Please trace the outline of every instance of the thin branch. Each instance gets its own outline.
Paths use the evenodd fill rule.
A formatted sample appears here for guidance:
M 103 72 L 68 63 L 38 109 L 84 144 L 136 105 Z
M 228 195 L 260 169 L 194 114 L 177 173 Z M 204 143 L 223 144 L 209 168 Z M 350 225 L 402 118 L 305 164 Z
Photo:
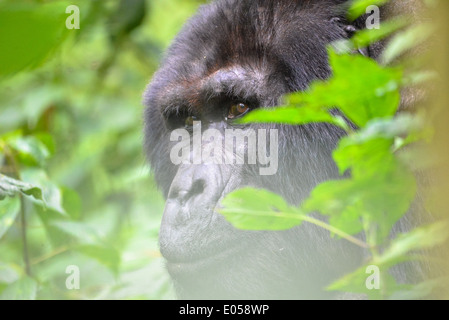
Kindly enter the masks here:
M 303 213 L 295 212 L 276 212 L 276 217 L 289 219 L 292 220 L 298 220 L 298 222 L 307 222 L 315 225 L 327 230 L 356 245 L 363 248 L 371 248 L 370 245 L 352 236 L 339 229 L 332 226 L 322 221 L 309 216 Z M 254 216 L 264 216 L 273 217 L 273 212 L 269 211 L 256 211 Z M 252 211 L 242 209 L 238 210 L 234 209 L 233 212 L 239 214 L 247 214 Z
M 29 254 L 27 236 L 27 227 L 25 205 L 25 201 L 24 197 L 21 193 L 19 196 L 20 202 L 20 214 L 21 226 L 20 230 L 23 247 L 23 258 L 25 266 L 25 271 L 28 276 L 32 276 Z M 6 158 L 13 170 L 14 177 L 20 180 L 20 171 L 16 162 L 12 151 L 6 145 L 2 145 L 3 150 Z
M 67 251 L 68 251 L 68 247 L 67 246 L 63 246 L 61 247 L 56 249 L 51 252 L 40 257 L 36 258 L 31 261 L 31 265 L 35 265 L 47 260 L 51 258 Z
M 25 207 L 25 202 L 24 198 L 22 194 L 19 195 L 21 204 L 20 207 L 21 231 L 21 237 L 23 245 L 23 257 L 25 265 L 25 270 L 27 275 L 30 277 L 32 276 L 31 269 L 30 261 L 29 258 L 29 254 L 27 236 L 27 227 Z
M 370 246 L 366 243 L 348 234 L 343 231 L 328 224 L 320 220 L 311 217 L 306 215 L 302 215 L 302 220 L 313 224 L 325 229 L 358 246 L 364 248 L 370 248 Z

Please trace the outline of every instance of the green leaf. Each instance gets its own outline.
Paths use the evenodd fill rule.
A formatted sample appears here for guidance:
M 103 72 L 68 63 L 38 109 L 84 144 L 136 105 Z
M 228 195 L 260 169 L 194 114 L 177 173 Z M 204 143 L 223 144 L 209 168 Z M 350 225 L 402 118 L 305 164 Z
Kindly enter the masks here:
M 66 215 L 66 212 L 62 205 L 63 201 L 62 197 L 62 193 L 59 187 L 53 182 L 49 179 L 45 171 L 41 169 L 32 168 L 29 168 L 22 170 L 21 175 L 23 180 L 33 185 L 37 185 L 42 190 L 43 196 L 43 203 L 37 203 L 43 205 L 48 209 L 50 209 L 63 215 Z
M 403 80 L 403 84 L 409 86 L 417 85 L 430 82 L 430 81 L 434 81 L 438 79 L 438 74 L 436 71 L 428 70 L 422 70 L 424 71 L 419 71 L 406 75 Z
M 347 14 L 348 18 L 352 21 L 365 14 L 368 6 L 373 5 L 380 6 L 388 2 L 390 0 L 353 0 Z
M 322 183 L 313 190 L 310 197 L 305 201 L 302 207 L 304 212 L 311 213 L 317 211 L 325 215 L 329 216 L 329 224 L 336 228 L 341 230 L 346 233 L 352 235 L 359 233 L 363 230 L 362 218 L 363 208 L 362 204 L 363 196 L 360 192 L 360 185 L 351 180 L 342 180 L 338 181 L 330 181 Z
M 331 43 L 331 48 L 337 53 L 341 54 L 345 53 L 349 53 L 355 50 L 366 47 L 379 41 L 386 38 L 395 32 L 406 26 L 409 23 L 405 17 L 399 17 L 388 21 L 382 22 L 379 29 L 364 29 L 357 31 L 351 39 L 343 39 L 337 40 Z
M 381 264 L 386 264 L 394 262 L 395 260 L 404 256 L 411 251 L 431 248 L 442 244 L 448 240 L 449 236 L 448 232 L 449 228 L 449 223 L 446 221 L 441 221 L 430 225 L 417 228 L 407 233 L 401 234 L 397 237 L 385 251 L 375 262 Z
M 20 193 L 25 195 L 34 197 L 37 200 L 43 200 L 42 189 L 32 184 L 20 181 L 0 174 L 0 200 L 6 197 L 6 196 L 13 197 Z
M 102 239 L 95 229 L 89 225 L 81 222 L 61 221 L 53 221 L 51 225 L 68 234 L 75 238 L 80 243 L 88 245 L 97 245 L 102 243 Z
M 358 132 L 342 139 L 333 154 L 334 159 L 341 174 L 350 170 L 351 179 L 325 183 L 317 187 L 305 204 L 303 208 L 306 212 L 317 211 L 330 216 L 330 224 L 351 234 L 361 230 L 365 220 L 377 228 L 377 240 L 380 241 L 388 235 L 393 226 L 408 210 L 416 192 L 416 184 L 415 177 L 409 169 L 396 159 L 393 153 L 395 142 L 394 137 L 406 134 L 421 127 L 421 122 L 419 118 L 408 116 L 401 116 L 394 119 L 381 119 L 370 121 L 365 128 Z
M 356 144 L 379 138 L 388 139 L 392 139 L 398 137 L 406 137 L 407 135 L 419 132 L 424 128 L 424 123 L 421 117 L 409 114 L 401 113 L 403 114 L 396 115 L 394 118 L 378 119 L 371 120 L 366 127 L 362 129 L 355 134 L 348 138 L 348 140 Z
M 222 209 L 217 210 L 230 222 L 237 228 L 249 230 L 286 230 L 294 227 L 300 225 L 302 221 L 301 214 L 296 210 L 290 207 L 281 196 L 262 189 L 244 188 L 228 194 L 221 202 Z
M 364 190 L 364 206 L 366 209 L 364 218 L 378 228 L 377 233 L 377 244 L 383 242 L 387 238 L 390 233 L 392 228 L 401 217 L 406 214 L 415 198 L 417 187 L 416 180 L 413 174 L 403 165 L 396 161 L 391 164 L 388 170 L 370 178 L 360 179 L 366 183 L 365 187 L 371 187 Z
M 11 284 L 4 290 L 0 296 L 0 300 L 35 300 L 38 286 L 37 282 L 33 279 L 26 276 Z
M 43 132 L 41 132 L 34 134 L 34 136 L 39 142 L 41 142 L 46 149 L 48 154 L 48 156 L 50 156 L 54 155 L 56 147 L 55 144 L 53 136 L 51 134 Z
M 322 109 L 316 109 L 301 107 L 288 106 L 286 107 L 282 107 L 267 109 L 258 109 L 251 112 L 238 122 L 241 123 L 276 123 L 296 125 L 302 125 L 310 123 L 330 123 L 342 127 L 346 130 L 348 126 L 346 124 L 342 119 L 331 115 L 328 110 Z
M 382 68 L 374 61 L 366 57 L 358 55 L 340 55 L 330 52 L 330 61 L 334 76 L 329 85 L 331 92 L 322 92 L 328 95 L 333 95 L 334 105 L 339 107 L 348 118 L 360 127 L 364 127 L 370 120 L 377 118 L 391 117 L 396 114 L 400 101 L 399 85 L 402 75 L 402 71 L 398 69 L 394 69 Z M 364 76 L 363 81 L 360 80 L 359 73 L 363 69 Z
M 379 289 L 368 289 L 367 285 L 367 281 L 370 275 L 367 271 L 368 264 L 366 265 L 347 275 L 346 275 L 334 282 L 326 288 L 326 290 L 333 291 L 351 292 L 356 293 L 365 294 L 372 300 L 379 300 L 387 297 L 383 297 L 383 288 L 387 288 L 389 292 L 399 290 L 402 286 L 397 284 L 396 280 L 392 276 L 385 272 L 383 272 L 379 282 Z M 380 268 L 382 266 L 377 266 Z
M 20 202 L 19 198 L 13 198 L 0 201 L 0 240 L 4 235 L 14 223 L 19 212 L 20 208 Z
M 397 162 L 391 160 L 391 164 L 386 164 L 382 172 L 377 172 L 373 169 L 365 175 L 351 179 L 325 182 L 316 187 L 301 208 L 307 213 L 317 211 L 329 216 L 329 224 L 349 234 L 355 234 L 363 230 L 364 220 L 378 227 L 377 239 L 384 239 L 389 233 L 394 224 L 407 212 L 416 193 L 416 183 L 413 175 Z M 378 243 L 369 243 L 373 246 Z
M 50 55 L 55 48 L 62 43 L 64 36 L 68 33 L 65 24 L 66 15 L 64 10 L 68 4 L 64 2 L 44 4 L 23 3 L 3 3 L 0 12 L 0 42 L 2 45 L 2 50 L 0 50 L 0 60 L 2 64 L 0 68 L 0 77 L 12 75 L 19 71 L 29 68 L 35 68 L 42 64 Z
M 2 283 L 11 284 L 15 282 L 19 279 L 19 275 L 18 270 L 15 270 L 19 267 L 12 265 L 14 264 L 7 264 L 0 262 L 0 283 Z
M 404 289 L 393 292 L 389 299 L 392 300 L 414 300 L 426 298 L 431 296 L 435 289 L 441 289 L 446 291 L 449 284 L 449 278 L 444 277 L 442 278 L 433 279 L 422 282 L 415 285 L 404 286 Z
M 95 259 L 112 271 L 116 275 L 118 272 L 121 260 L 119 252 L 113 248 L 103 246 L 89 245 L 82 245 L 84 246 L 79 246 L 75 248 L 75 250 L 85 255 Z
M 343 277 L 332 284 L 326 289 L 330 290 L 334 290 L 354 292 L 367 294 L 373 299 L 381 298 L 382 285 L 389 290 L 387 298 L 394 299 L 416 299 L 428 296 L 436 288 L 443 286 L 449 280 L 446 278 L 429 280 L 416 285 L 398 285 L 388 273 L 384 272 L 380 285 L 380 290 L 368 290 L 364 284 L 368 276 L 366 272 L 367 264 L 354 272 Z M 428 226 L 420 227 L 410 232 L 399 235 L 385 251 L 382 255 L 369 263 L 369 265 L 375 265 L 381 270 L 385 271 L 392 266 L 407 259 L 406 255 L 411 251 L 430 248 L 443 244 L 449 238 L 448 231 L 449 223 L 446 221 L 432 224 Z
M 44 143 L 43 143 L 35 137 L 31 136 L 21 137 L 7 141 L 10 147 L 17 152 L 17 157 L 19 162 L 25 165 L 32 166 L 38 166 L 42 167 L 45 165 L 45 161 L 50 157 L 50 153 Z
M 334 75 L 328 82 L 313 82 L 308 91 L 293 96 L 294 102 L 305 104 L 307 108 L 338 107 L 343 112 L 346 117 L 359 127 L 363 127 L 371 120 L 378 118 L 386 118 L 391 117 L 396 114 L 400 101 L 399 87 L 402 75 L 402 70 L 395 68 L 384 68 L 380 66 L 372 59 L 359 55 L 344 54 L 339 55 L 330 50 L 330 62 Z M 359 74 L 362 70 L 364 74 L 363 81 L 361 81 Z
M 61 188 L 63 199 L 63 208 L 67 208 L 68 213 L 73 220 L 78 220 L 81 216 L 82 205 L 82 201 L 78 193 L 75 191 L 71 189 L 64 187 Z
M 381 60 L 383 64 L 387 64 L 391 63 L 394 59 L 398 57 L 407 51 L 416 47 L 422 43 L 429 38 L 434 31 L 434 26 L 430 24 L 425 23 L 416 25 L 409 28 L 409 29 L 399 33 L 393 38 L 381 56 Z
M 333 152 L 333 157 L 339 168 L 341 174 L 352 167 L 352 175 L 356 177 L 359 176 L 376 175 L 381 171 L 389 170 L 388 164 L 394 161 L 392 151 L 397 150 L 395 138 L 403 138 L 407 141 L 414 136 L 424 128 L 423 120 L 419 117 L 406 114 L 402 114 L 390 119 L 376 119 L 367 123 L 366 127 L 354 134 L 347 136 L 340 141 L 337 149 Z
M 356 32 L 354 36 L 350 40 L 355 48 L 366 47 L 385 38 L 407 25 L 408 21 L 403 17 L 400 17 L 393 20 L 390 20 L 382 23 L 379 29 L 364 29 Z
M 364 140 L 360 135 L 344 137 L 340 142 L 338 148 L 334 151 L 333 156 L 341 174 L 345 173 L 347 170 L 352 169 L 352 176 L 356 178 L 377 175 L 379 174 L 379 170 L 384 171 L 389 169 L 389 165 L 393 160 L 393 156 L 390 151 L 394 142 L 393 139 L 378 138 L 370 140 Z
M 115 249 L 107 245 L 97 231 L 89 225 L 81 222 L 61 221 L 53 221 L 51 225 L 68 234 L 77 240 L 78 244 L 73 249 L 95 259 L 107 267 L 116 274 L 117 274 L 121 258 L 119 252 Z

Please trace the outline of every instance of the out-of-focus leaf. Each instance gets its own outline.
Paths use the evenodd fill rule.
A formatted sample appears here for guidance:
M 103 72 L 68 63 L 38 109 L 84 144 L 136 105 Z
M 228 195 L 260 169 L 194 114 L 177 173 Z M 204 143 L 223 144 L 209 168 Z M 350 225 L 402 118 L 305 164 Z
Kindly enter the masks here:
M 0 240 L 13 224 L 19 212 L 20 208 L 20 201 L 18 197 L 2 200 L 0 200 Z
M 3 3 L 0 12 L 0 42 L 2 45 L 0 52 L 0 61 L 2 61 L 0 68 L 0 77 L 10 75 L 27 68 L 35 68 L 44 62 L 52 51 L 62 42 L 66 33 L 65 21 L 67 17 L 65 13 L 65 9 L 69 3 L 62 1 L 45 4 L 33 4 L 29 2 Z
M 102 242 L 101 238 L 96 231 L 96 230 L 87 224 L 81 222 L 61 221 L 52 222 L 52 225 L 70 235 L 79 241 L 79 243 L 90 245 L 97 245 Z
M 35 300 L 38 286 L 37 282 L 33 279 L 26 276 L 11 284 L 4 290 L 0 296 L 0 300 Z
M 396 291 L 388 298 L 391 300 L 414 300 L 426 298 L 430 296 L 434 290 L 440 288 L 446 291 L 449 284 L 449 278 L 445 277 L 443 278 L 433 279 L 422 282 L 415 285 L 407 285 L 401 290 Z
M 430 24 L 422 24 L 413 26 L 406 30 L 397 34 L 391 41 L 381 56 L 381 60 L 384 64 L 388 64 L 401 55 L 407 51 L 411 49 L 416 47 L 425 41 L 429 39 L 430 35 L 434 32 L 434 27 Z
M 34 135 L 34 137 L 44 145 L 46 149 L 49 154 L 49 156 L 52 156 L 55 152 L 55 148 L 56 148 L 55 144 L 54 139 L 51 134 L 45 133 L 46 132 L 42 132 Z
M 326 290 L 333 291 L 351 292 L 356 293 L 365 294 L 372 300 L 378 300 L 384 298 L 382 294 L 383 288 L 387 288 L 392 291 L 400 289 L 401 287 L 392 276 L 385 272 L 379 282 L 379 289 L 368 289 L 366 282 L 370 275 L 367 271 L 368 264 L 356 270 L 355 272 L 348 274 L 334 282 L 326 288 Z
M 352 51 L 369 46 L 370 45 L 386 38 L 407 25 L 407 19 L 404 17 L 399 17 L 388 21 L 382 22 L 379 29 L 366 29 L 358 30 L 351 39 L 343 39 L 337 40 L 331 43 L 331 47 L 333 48 L 335 52 L 340 54 L 345 53 L 349 53 Z
M 9 107 L 3 106 L 0 110 L 0 134 L 5 134 L 5 133 L 9 134 L 11 129 L 12 130 L 17 129 L 20 123 L 24 122 L 24 119 L 27 117 L 18 108 L 14 107 Z
M 5 283 L 9 284 L 13 283 L 19 279 L 19 275 L 17 271 L 14 268 L 7 264 L 0 262 L 0 283 Z
M 19 162 L 26 165 L 31 166 L 39 166 L 41 167 L 45 165 L 45 161 L 50 157 L 50 153 L 45 145 L 39 140 L 35 137 L 31 136 L 22 137 L 8 141 L 9 146 L 14 149 L 17 153 L 17 157 Z
M 228 195 L 222 200 L 219 212 L 224 215 L 226 219 L 238 228 L 249 230 L 284 230 L 292 228 L 301 224 L 302 220 L 301 215 L 298 211 L 290 207 L 281 196 L 262 189 L 244 188 L 233 192 Z
M 149 22 L 149 30 L 155 28 L 159 31 L 150 35 L 154 38 L 156 42 L 161 44 L 162 48 L 166 47 L 170 44 L 170 40 L 175 36 L 182 26 L 183 22 L 187 20 L 198 8 L 202 1 L 185 1 L 167 0 L 156 3 L 151 3 L 151 6 L 148 18 Z
M 438 73 L 434 71 L 430 70 L 423 70 L 425 71 L 420 71 L 410 74 L 405 77 L 404 78 L 403 83 L 406 85 L 416 85 L 426 83 L 431 81 L 432 80 L 436 80 L 438 77 Z
M 448 278 L 429 280 L 416 285 L 398 285 L 388 273 L 384 272 L 383 277 L 380 282 L 380 290 L 367 290 L 365 282 L 368 277 L 366 265 L 356 271 L 338 280 L 327 288 L 329 290 L 335 290 L 362 293 L 368 294 L 371 299 L 379 298 L 382 290 L 382 286 L 385 286 L 390 294 L 387 298 L 392 299 L 417 299 L 425 297 L 432 293 L 435 288 L 441 287 L 448 283 Z M 429 248 L 439 245 L 447 241 L 449 236 L 447 232 L 449 226 L 447 222 L 439 222 L 428 226 L 418 228 L 408 233 L 400 235 L 393 241 L 391 245 L 381 256 L 370 262 L 370 265 L 375 265 L 380 269 L 386 271 L 390 267 L 406 259 L 406 255 L 411 251 Z
M 0 109 L 0 133 L 19 128 L 23 125 L 25 125 L 30 129 L 35 129 L 39 121 L 48 110 L 64 98 L 64 92 L 61 86 L 52 85 L 51 83 L 46 83 L 29 91 L 28 90 L 26 95 L 16 97 L 6 105 Z M 42 140 L 41 140 L 49 149 L 51 152 L 51 148 Z M 42 132 L 36 135 L 44 134 Z
M 354 20 L 361 16 L 365 14 L 366 12 L 367 7 L 373 5 L 380 6 L 388 2 L 390 0 L 353 0 L 349 9 L 347 15 L 350 20 Z
M 119 269 L 121 259 L 118 251 L 113 248 L 104 246 L 88 245 L 82 245 L 84 246 L 75 247 L 77 251 L 86 255 L 96 260 L 111 270 L 115 274 L 117 274 Z
M 398 137 L 405 137 L 420 131 L 424 128 L 424 124 L 422 118 L 408 114 L 400 114 L 393 118 L 381 119 L 375 119 L 369 122 L 366 127 L 357 132 L 358 133 L 347 137 L 344 143 L 346 145 L 359 144 L 367 142 L 371 140 L 382 138 L 383 139 L 392 139 Z
M 121 37 L 128 34 L 136 28 L 140 26 L 144 19 L 147 11 L 146 8 L 146 4 L 145 0 L 121 0 L 118 5 L 117 9 L 110 17 L 110 27 L 109 29 L 110 35 L 113 41 L 117 40 Z
M 170 300 L 177 299 L 172 295 L 170 295 L 170 284 L 168 275 L 160 266 L 160 261 L 157 259 L 151 263 L 135 270 L 126 271 L 120 274 L 120 283 L 125 285 L 120 285 L 113 289 L 113 291 L 107 295 L 106 299 L 118 300 L 129 299 L 142 299 L 147 300 L 156 297 L 160 297 L 161 299 Z M 148 288 L 152 288 L 151 292 L 149 292 Z
M 449 239 L 448 229 L 449 231 L 449 222 L 441 221 L 428 226 L 420 227 L 407 233 L 399 235 L 391 244 L 388 248 L 376 261 L 378 263 L 387 264 L 399 258 L 404 256 L 412 250 L 418 250 L 430 248 L 442 244 Z
M 33 184 L 21 181 L 8 177 L 4 175 L 0 174 L 0 200 L 5 198 L 7 196 L 11 197 L 15 196 L 20 193 L 25 195 L 34 197 L 37 200 L 43 200 L 42 189 Z
M 393 20 L 385 21 L 387 22 L 382 23 L 379 29 L 364 29 L 359 31 L 349 40 L 353 43 L 355 48 L 365 47 L 378 41 L 384 39 L 393 33 L 397 31 L 407 25 L 407 21 L 404 17 L 400 17 Z
M 37 186 L 42 190 L 44 203 L 47 208 L 64 215 L 66 215 L 65 209 L 63 208 L 62 203 L 63 200 L 61 191 L 57 185 L 49 179 L 45 171 L 39 169 L 31 168 L 25 169 L 21 172 L 22 179 L 26 182 L 30 183 Z
M 63 187 L 64 188 L 61 188 L 63 199 L 63 208 L 67 208 L 67 212 L 70 216 L 72 219 L 76 220 L 80 217 L 81 213 L 81 209 L 82 205 L 80 195 L 79 197 L 78 193 L 71 189 Z
M 408 143 L 417 139 L 416 135 L 422 131 L 424 127 L 421 117 L 404 114 L 399 115 L 392 119 L 376 119 L 369 122 L 366 127 L 356 133 L 346 137 L 341 140 L 338 147 L 333 153 L 333 157 L 339 168 L 341 174 L 353 166 L 352 176 L 365 176 L 371 173 L 376 175 L 385 169 L 388 169 L 388 165 L 393 159 L 392 151 Z M 396 137 L 402 139 L 401 145 L 397 145 Z

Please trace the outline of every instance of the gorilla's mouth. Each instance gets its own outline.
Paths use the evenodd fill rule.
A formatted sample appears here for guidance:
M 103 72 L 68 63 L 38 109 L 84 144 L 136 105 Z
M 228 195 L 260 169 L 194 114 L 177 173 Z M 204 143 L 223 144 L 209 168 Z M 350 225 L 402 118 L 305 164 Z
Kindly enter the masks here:
M 242 257 L 246 247 L 240 243 L 237 243 L 224 250 L 219 250 L 212 254 L 206 254 L 202 256 L 197 256 L 180 260 L 178 259 L 172 260 L 165 258 L 168 271 L 173 276 L 187 275 L 191 274 L 193 275 L 207 270 L 209 273 L 213 270 L 229 265 L 237 257 Z
M 223 194 L 214 206 L 209 206 L 203 210 L 198 210 L 194 213 L 190 213 L 190 222 L 184 225 L 166 225 L 161 229 L 160 240 L 160 246 L 161 252 L 166 261 L 167 268 L 171 275 L 183 275 L 196 274 L 207 271 L 209 273 L 219 269 L 234 265 L 246 260 L 251 248 L 255 248 L 260 241 L 263 232 L 239 230 L 230 224 L 222 215 L 217 212 Z M 211 234 L 208 228 L 214 228 L 215 232 Z M 181 213 L 177 212 L 176 217 Z

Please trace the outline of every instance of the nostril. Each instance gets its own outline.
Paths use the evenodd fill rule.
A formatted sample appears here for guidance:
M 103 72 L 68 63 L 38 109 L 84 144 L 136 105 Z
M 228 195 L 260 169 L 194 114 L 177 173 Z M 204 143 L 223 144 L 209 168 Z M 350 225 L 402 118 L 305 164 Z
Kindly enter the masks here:
M 186 190 L 175 188 L 171 190 L 169 194 L 169 199 L 185 199 L 187 196 L 189 192 Z
M 177 198 L 184 199 L 187 197 L 188 193 L 188 191 L 184 190 L 182 190 L 178 192 L 177 197 Z
M 197 179 L 199 180 L 195 180 L 189 192 L 188 193 L 188 198 L 191 198 L 204 192 L 205 186 L 205 181 L 202 179 Z
M 205 181 L 202 179 L 198 179 L 200 180 L 195 180 L 189 190 L 178 188 L 173 188 L 169 194 L 169 199 L 176 199 L 182 203 L 184 203 L 188 200 L 204 192 L 205 186 Z

